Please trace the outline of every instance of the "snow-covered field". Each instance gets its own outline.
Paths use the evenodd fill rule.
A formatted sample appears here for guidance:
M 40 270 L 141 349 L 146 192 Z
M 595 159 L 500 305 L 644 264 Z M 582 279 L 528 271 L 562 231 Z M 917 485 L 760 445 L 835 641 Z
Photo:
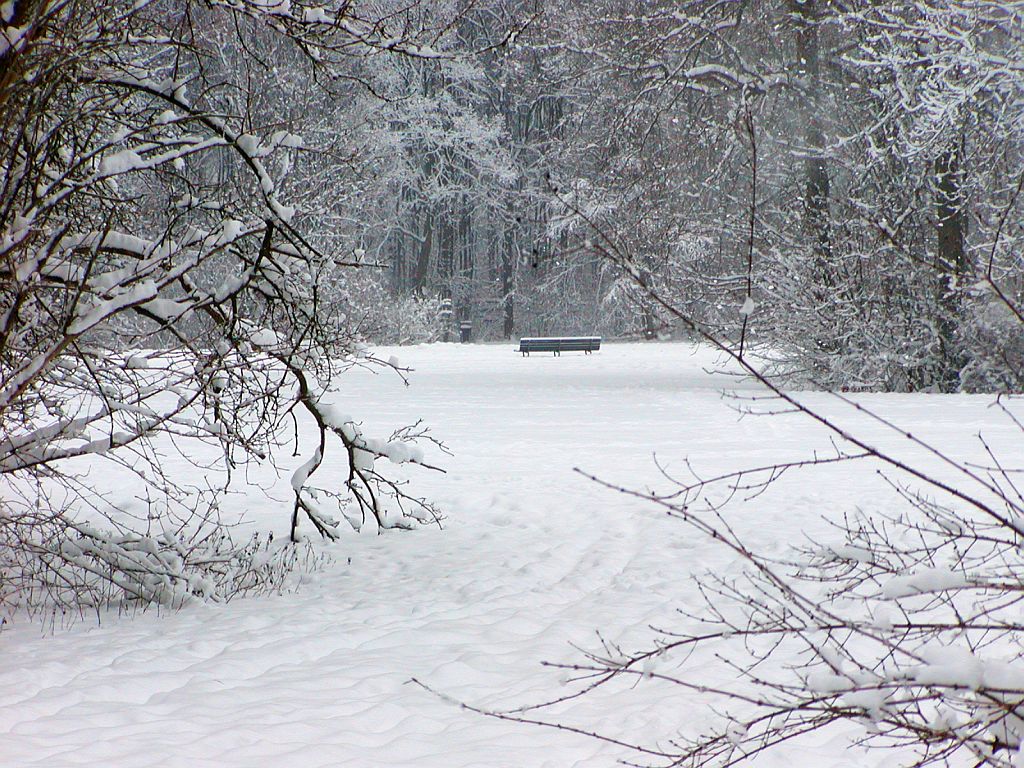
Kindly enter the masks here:
M 672 627 L 677 609 L 700 605 L 690 577 L 708 569 L 724 574 L 739 564 L 651 506 L 588 481 L 575 468 L 630 487 L 669 487 L 656 462 L 683 475 L 685 458 L 704 474 L 801 457 L 829 447 L 825 432 L 794 416 L 738 418 L 734 400 L 721 396 L 736 380 L 710 372 L 716 356 L 683 344 L 607 344 L 599 354 L 521 357 L 508 345 L 436 345 L 380 351 L 415 369 L 408 388 L 396 376 L 354 371 L 343 380 L 341 406 L 364 420 L 364 433 L 387 436 L 393 427 L 423 418 L 456 454 L 443 462 L 448 474 L 416 473 L 417 488 L 440 504 L 447 517 L 444 529 L 351 534 L 331 548 L 336 561 L 292 594 L 129 617 L 109 616 L 42 637 L 38 626 L 15 625 L 0 634 L 0 766 L 271 766 L 599 768 L 626 756 L 619 747 L 573 734 L 483 718 L 409 682 L 414 677 L 447 696 L 498 710 L 559 696 L 562 674 L 539 663 L 579 658 L 571 644 L 597 647 L 596 630 L 609 640 L 643 644 L 653 624 Z M 785 477 L 760 498 L 729 507 L 730 522 L 756 546 L 778 551 L 808 535 L 824 536 L 823 516 L 901 504 L 868 465 L 853 464 Z M 959 456 L 981 457 L 981 446 L 970 437 L 981 430 L 1009 464 L 1024 465 L 1020 436 L 982 396 L 871 395 L 859 401 Z M 707 717 L 697 696 L 655 684 L 613 689 L 560 705 L 544 716 L 601 732 L 648 742 L 667 738 Z M 861 766 L 878 764 L 884 756 L 845 749 L 845 734 L 830 731 L 758 760 L 757 765 Z M 287 472 L 269 493 L 258 491 L 231 500 L 263 525 L 285 530 L 289 510 Z M 895 435 L 822 393 L 804 396 L 875 442 L 906 453 Z

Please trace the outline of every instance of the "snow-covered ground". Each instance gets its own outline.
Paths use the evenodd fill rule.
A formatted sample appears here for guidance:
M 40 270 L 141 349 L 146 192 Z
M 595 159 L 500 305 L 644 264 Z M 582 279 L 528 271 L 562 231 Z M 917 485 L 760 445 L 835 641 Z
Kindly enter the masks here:
M 519 357 L 509 345 L 436 345 L 380 351 L 415 369 L 408 388 L 394 375 L 347 374 L 337 404 L 364 419 L 364 433 L 385 436 L 396 426 L 423 418 L 456 454 L 443 462 L 448 474 L 416 473 L 417 488 L 440 504 L 447 517 L 444 529 L 351 534 L 331 548 L 336 561 L 295 593 L 130 617 L 108 616 L 42 637 L 38 626 L 15 625 L 0 634 L 0 766 L 285 766 L 558 768 L 611 766 L 626 753 L 613 745 L 573 734 L 480 717 L 409 682 L 413 677 L 453 698 L 499 710 L 559 696 L 562 674 L 539 663 L 579 659 L 571 644 L 597 648 L 596 630 L 612 642 L 644 643 L 651 623 L 667 627 L 680 619 L 674 609 L 699 607 L 691 575 L 738 568 L 737 562 L 650 506 L 586 480 L 575 468 L 630 487 L 669 487 L 657 464 L 683 475 L 685 458 L 704 474 L 810 455 L 829 446 L 826 433 L 796 416 L 738 418 L 735 400 L 722 395 L 736 380 L 710 372 L 716 356 L 683 344 L 606 344 L 599 354 Z M 869 465 L 850 464 L 782 478 L 766 495 L 728 508 L 730 522 L 757 547 L 780 550 L 808 535 L 825 536 L 822 516 L 900 504 Z M 982 396 L 871 395 L 858 400 L 957 455 L 981 458 L 981 446 L 970 437 L 981 430 L 1009 464 L 1024 465 L 1020 436 Z M 642 685 L 633 690 L 613 689 L 560 705 L 545 716 L 604 733 L 644 741 L 668 738 L 706 717 L 698 696 L 663 686 Z M 846 749 L 844 734 L 830 731 L 761 759 L 757 765 L 864 766 L 884 758 Z M 230 500 L 266 526 L 286 529 L 288 473 L 275 489 Z M 876 443 L 907 453 L 895 435 L 820 392 L 804 396 Z

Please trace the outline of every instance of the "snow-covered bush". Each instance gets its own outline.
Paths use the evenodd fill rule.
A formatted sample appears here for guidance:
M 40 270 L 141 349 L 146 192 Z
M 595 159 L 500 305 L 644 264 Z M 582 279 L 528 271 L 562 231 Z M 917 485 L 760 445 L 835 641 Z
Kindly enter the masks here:
M 15 498 L 0 514 L 0 611 L 9 615 L 18 612 L 59 625 L 90 612 L 117 605 L 121 610 L 134 610 L 152 605 L 175 608 L 196 600 L 223 603 L 237 596 L 283 591 L 296 582 L 296 577 L 318 567 L 328 556 L 315 551 L 309 543 L 275 542 L 272 535 L 251 533 L 244 537 L 220 520 L 210 499 L 201 496 L 193 500 L 193 508 L 168 502 L 170 508 L 158 509 L 151 505 L 145 526 L 108 519 L 99 527 L 83 521 L 70 509 L 58 509 L 54 498 L 41 492 L 36 508 L 26 508 Z
M 969 318 L 961 330 L 961 342 L 967 350 L 965 356 L 970 361 L 960 373 L 962 386 L 965 390 L 979 392 L 1024 391 L 1024 335 L 1021 331 L 1021 321 L 1007 304 L 984 291 L 980 298 L 971 305 Z
M 364 273 L 351 289 L 351 314 L 358 319 L 359 329 L 367 339 L 379 343 L 393 345 L 421 344 L 441 340 L 446 330 L 450 332 L 451 317 L 442 312 L 442 300 L 436 296 L 423 296 L 416 293 L 395 294 L 380 274 Z
M 380 338 L 384 343 L 397 344 L 415 344 L 433 342 L 441 339 L 451 321 L 442 312 L 442 301 L 436 297 L 420 297 L 413 294 L 395 297 L 385 305 L 381 323 Z

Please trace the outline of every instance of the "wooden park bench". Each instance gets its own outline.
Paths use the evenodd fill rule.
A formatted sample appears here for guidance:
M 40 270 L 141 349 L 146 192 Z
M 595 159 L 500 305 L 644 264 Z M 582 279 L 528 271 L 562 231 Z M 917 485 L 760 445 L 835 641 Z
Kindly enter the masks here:
M 519 350 L 524 356 L 528 356 L 531 352 L 553 352 L 556 357 L 564 351 L 582 351 L 589 354 L 600 349 L 601 337 L 546 337 L 544 338 L 521 338 Z

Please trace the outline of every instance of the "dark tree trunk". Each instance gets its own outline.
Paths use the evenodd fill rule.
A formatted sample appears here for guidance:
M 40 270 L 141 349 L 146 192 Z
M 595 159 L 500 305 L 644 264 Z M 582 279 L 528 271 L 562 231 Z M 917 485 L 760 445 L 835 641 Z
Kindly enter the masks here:
M 456 241 L 455 224 L 453 220 L 453 213 L 450 207 L 446 205 L 436 223 L 436 227 L 439 231 L 437 262 L 437 276 L 440 284 L 446 286 L 452 286 L 455 273 Z
M 511 231 L 506 231 L 501 266 L 501 286 L 504 315 L 503 320 L 503 337 L 507 340 L 512 338 L 514 331 L 515 316 L 514 309 L 515 274 L 517 259 L 515 245 L 515 237 Z
M 938 324 L 943 358 L 942 384 L 944 389 L 955 389 L 959 372 L 963 362 L 956 350 L 956 336 L 963 292 L 963 284 L 970 271 L 965 243 L 966 227 L 965 202 L 963 192 L 963 177 L 961 171 L 961 147 L 958 141 L 946 149 L 935 161 L 934 167 L 936 180 L 935 203 L 937 246 L 937 268 L 940 278 L 940 316 Z
M 959 146 L 954 146 L 941 154 L 935 161 L 936 187 L 936 206 L 939 268 L 946 274 L 960 278 L 966 275 L 969 269 L 965 248 L 965 219 Z
M 831 255 L 830 211 L 829 207 L 830 183 L 825 153 L 825 136 L 822 119 L 823 109 L 821 89 L 821 61 L 819 31 L 819 0 L 792 0 L 792 7 L 797 17 L 796 44 L 798 71 L 802 81 L 804 97 L 804 208 L 806 225 L 814 237 L 819 275 L 824 286 L 831 286 L 832 280 L 828 265 Z
M 651 300 L 646 293 L 650 288 L 653 277 L 650 271 L 646 269 L 642 269 L 640 275 L 640 283 L 644 290 L 640 297 L 641 307 L 641 319 L 642 331 L 645 339 L 651 340 L 656 338 L 659 327 L 657 317 L 653 309 Z
M 415 273 L 412 277 L 412 283 L 413 291 L 421 295 L 425 289 L 430 265 L 430 261 L 433 242 L 433 219 L 429 210 L 424 211 L 424 224 L 422 238 L 419 248 L 419 252 L 415 267 Z

